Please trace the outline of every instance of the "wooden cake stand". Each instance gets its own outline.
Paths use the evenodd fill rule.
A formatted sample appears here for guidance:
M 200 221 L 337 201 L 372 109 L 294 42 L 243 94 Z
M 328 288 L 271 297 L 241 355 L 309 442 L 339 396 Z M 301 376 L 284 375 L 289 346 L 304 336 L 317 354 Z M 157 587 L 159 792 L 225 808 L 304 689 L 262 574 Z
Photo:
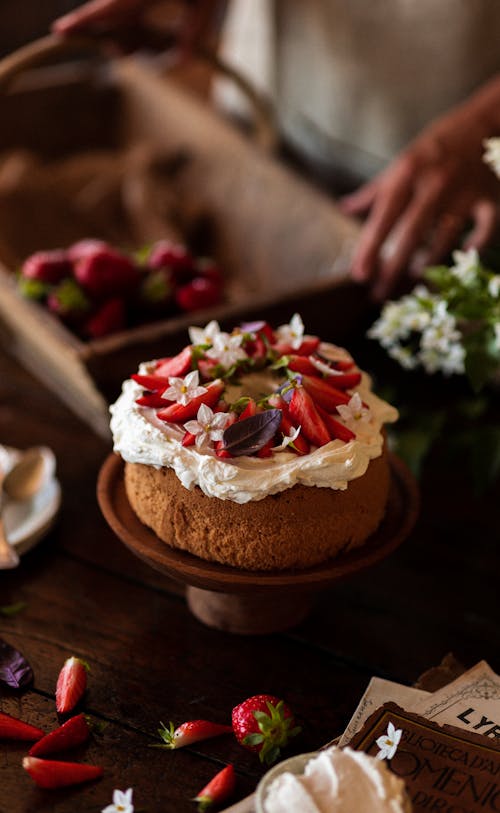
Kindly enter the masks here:
M 411 531 L 418 513 L 419 501 L 418 489 L 413 476 L 400 459 L 390 454 L 391 485 L 386 514 L 382 523 L 363 548 L 308 569 L 279 571 L 248 571 L 203 560 L 193 555 L 170 547 L 158 538 L 153 531 L 141 523 L 131 508 L 126 495 L 124 483 L 124 463 L 118 455 L 110 454 L 102 465 L 98 479 L 97 492 L 99 505 L 106 520 L 114 532 L 131 551 L 155 569 L 186 584 L 186 597 L 192 613 L 200 620 L 211 627 L 242 634 L 264 634 L 284 630 L 300 622 L 308 614 L 315 592 L 379 562 L 395 550 Z

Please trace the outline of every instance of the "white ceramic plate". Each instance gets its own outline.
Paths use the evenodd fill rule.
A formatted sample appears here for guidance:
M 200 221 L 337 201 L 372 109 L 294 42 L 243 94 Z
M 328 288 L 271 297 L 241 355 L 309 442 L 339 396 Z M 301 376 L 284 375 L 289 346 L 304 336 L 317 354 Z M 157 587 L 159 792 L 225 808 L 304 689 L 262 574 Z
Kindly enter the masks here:
M 2 517 L 7 538 L 19 555 L 24 554 L 38 543 L 50 529 L 57 515 L 61 502 L 61 490 L 59 482 L 52 472 L 38 492 L 30 499 L 14 501 L 4 496 Z M 18 460 L 20 454 L 17 450 L 7 447 L 2 447 L 1 456 L 7 470 Z M 9 457 L 6 462 L 5 451 Z

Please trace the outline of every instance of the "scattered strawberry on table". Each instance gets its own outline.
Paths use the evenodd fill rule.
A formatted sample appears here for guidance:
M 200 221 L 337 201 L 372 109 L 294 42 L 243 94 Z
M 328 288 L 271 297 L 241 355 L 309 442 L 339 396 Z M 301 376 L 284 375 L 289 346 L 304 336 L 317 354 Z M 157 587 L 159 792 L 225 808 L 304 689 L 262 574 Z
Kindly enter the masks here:
M 36 252 L 28 257 L 21 266 L 18 282 L 20 292 L 27 298 L 38 301 L 81 337 L 88 339 L 99 338 L 141 323 L 174 315 L 181 312 L 209 308 L 222 300 L 223 278 L 220 270 L 212 259 L 196 257 L 186 246 L 162 239 L 147 250 L 142 250 L 134 257 L 101 240 L 89 238 L 77 242 L 67 248 Z
M 45 737 L 45 732 L 40 729 L 3 712 L 0 712 L 0 740 L 9 740 L 32 741 L 39 740 Z
M 64 751 L 81 745 L 89 739 L 91 732 L 91 728 L 85 714 L 82 713 L 69 719 L 62 725 L 45 735 L 34 744 L 28 752 L 30 756 L 35 756 L 40 757 L 49 754 Z
M 236 783 L 236 778 L 233 766 L 228 765 L 217 773 L 197 795 L 193 801 L 197 802 L 200 813 L 222 803 L 228 799 L 234 791 Z
M 156 746 L 166 748 L 171 750 L 192 744 L 199 741 L 219 736 L 223 734 L 232 733 L 232 726 L 219 724 L 204 720 L 196 720 L 186 722 L 175 728 L 171 721 L 168 727 L 161 723 L 158 733 L 164 744 Z
M 291 739 L 301 732 L 301 728 L 296 725 L 293 713 L 289 706 L 282 700 L 274 696 L 266 694 L 260 694 L 251 697 L 234 707 L 232 714 L 232 724 L 235 735 L 239 743 L 249 750 L 257 752 L 261 762 L 270 765 L 275 762 L 281 752 L 281 748 L 285 747 Z
M 66 660 L 58 676 L 56 688 L 56 706 L 58 713 L 64 714 L 73 710 L 82 697 L 85 691 L 87 683 L 87 674 L 89 667 L 87 663 L 81 659 L 72 657 Z
M 93 780 L 102 776 L 103 770 L 100 766 L 78 763 L 74 763 L 42 759 L 32 756 L 28 756 L 23 759 L 23 767 L 40 788 L 49 789 L 59 788 L 74 785 Z

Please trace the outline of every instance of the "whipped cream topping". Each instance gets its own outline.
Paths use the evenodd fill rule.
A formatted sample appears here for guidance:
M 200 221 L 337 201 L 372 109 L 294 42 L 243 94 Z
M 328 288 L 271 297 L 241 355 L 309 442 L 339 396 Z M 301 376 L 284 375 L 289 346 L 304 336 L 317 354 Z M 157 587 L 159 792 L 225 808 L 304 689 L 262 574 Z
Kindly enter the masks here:
M 390 771 L 385 763 L 361 752 L 354 751 L 348 748 L 340 749 L 334 746 L 322 752 L 307 763 L 304 773 L 298 776 L 287 771 L 279 775 L 270 785 L 264 801 L 264 813 L 339 813 L 410 813 L 411 804 L 406 794 L 404 782 Z
M 371 392 L 371 379 L 365 372 L 356 390 L 369 408 L 369 419 L 361 421 L 354 427 L 356 438 L 347 443 L 335 439 L 319 448 L 313 448 L 310 454 L 301 456 L 291 451 L 282 451 L 266 459 L 246 456 L 225 459 L 217 458 L 211 448 L 182 447 L 182 441 L 185 431 L 183 425 L 166 423 L 158 419 L 153 409 L 139 406 L 134 402 L 142 395 L 143 388 L 131 379 L 124 382 L 121 395 L 110 409 L 114 449 L 127 462 L 145 464 L 156 468 L 171 467 L 183 485 L 191 491 L 197 485 L 207 496 L 242 503 L 260 500 L 299 484 L 345 490 L 350 480 L 363 476 L 371 460 L 381 455 L 383 444 L 382 424 L 397 420 L 397 410 Z M 239 387 L 227 387 L 228 400 L 232 403 L 240 394 L 251 395 L 268 394 L 279 386 L 279 380 L 267 371 L 244 376 Z M 321 344 L 322 355 L 329 353 L 338 359 L 340 350 L 332 345 Z M 154 362 L 141 364 L 139 373 L 151 372 Z

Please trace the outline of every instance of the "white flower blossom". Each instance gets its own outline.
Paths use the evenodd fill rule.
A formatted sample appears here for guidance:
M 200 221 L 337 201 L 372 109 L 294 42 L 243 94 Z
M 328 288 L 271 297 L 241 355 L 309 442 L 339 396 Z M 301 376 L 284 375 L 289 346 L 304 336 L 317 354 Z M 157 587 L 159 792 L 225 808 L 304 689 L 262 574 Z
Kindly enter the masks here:
M 409 370 L 414 369 L 418 366 L 418 359 L 409 347 L 404 347 L 399 344 L 393 344 L 388 350 L 388 354 L 404 368 Z
M 113 803 L 109 805 L 102 810 L 102 813 L 134 813 L 134 806 L 132 801 L 133 789 L 129 788 L 128 790 L 124 791 L 117 789 L 114 790 L 113 795 Z
M 488 286 L 488 292 L 492 298 L 497 299 L 500 295 L 500 274 L 496 274 L 489 279 Z
M 389 760 L 394 757 L 402 735 L 402 729 L 396 729 L 393 723 L 389 721 L 388 726 L 387 733 L 379 737 L 376 741 L 376 743 L 380 750 L 376 756 L 377 759 L 382 760 L 386 759 Z
M 339 414 L 346 423 L 366 422 L 370 420 L 371 414 L 369 408 L 363 406 L 359 393 L 355 392 L 352 396 L 347 404 L 341 404 L 336 407 Z
M 500 177 L 500 137 L 486 139 L 483 143 L 484 148 L 485 146 L 485 152 L 482 159 L 490 166 L 498 177 Z
M 275 332 L 278 341 L 289 343 L 293 349 L 298 349 L 301 345 L 303 341 L 304 331 L 304 325 L 299 314 L 295 313 L 293 316 L 289 324 L 278 327 Z
M 461 338 L 461 334 L 457 327 L 455 317 L 447 311 L 447 301 L 439 300 L 435 307 L 429 325 L 422 331 L 421 346 L 424 349 L 432 349 L 445 354 L 448 353 L 451 344 L 459 342 Z
M 237 333 L 231 335 L 222 332 L 214 336 L 212 346 L 207 350 L 205 355 L 209 358 L 216 360 L 223 368 L 228 369 L 241 360 L 247 359 L 247 355 L 241 346 L 243 339 L 243 334 Z
M 212 320 L 203 328 L 192 326 L 188 328 L 189 337 L 193 345 L 212 345 L 215 337 L 221 333 L 219 325 L 216 320 Z
M 388 348 L 398 342 L 409 338 L 412 332 L 418 332 L 424 329 L 430 321 L 433 296 L 424 286 L 420 286 L 414 293 L 403 297 L 399 302 L 390 301 L 385 305 L 379 318 L 369 330 L 367 336 L 379 340 L 383 347 Z
M 284 434 L 282 442 L 277 447 L 273 447 L 272 451 L 280 452 L 281 451 L 285 451 L 289 445 L 293 444 L 293 443 L 299 435 L 301 430 L 301 426 L 296 427 L 298 428 L 293 429 L 290 435 L 288 436 Z
M 463 285 L 468 286 L 476 282 L 478 269 L 480 262 L 478 252 L 474 247 L 466 251 L 461 251 L 457 250 L 453 252 L 452 256 L 454 264 L 450 269 L 451 272 Z
M 195 398 L 207 392 L 207 388 L 199 385 L 199 372 L 196 370 L 191 372 L 184 377 L 170 377 L 169 382 L 170 386 L 163 392 L 162 397 L 166 399 L 180 404 L 184 406 L 188 404 Z
M 195 445 L 200 449 L 205 446 L 222 439 L 224 431 L 228 424 L 232 419 L 230 414 L 222 412 L 214 413 L 211 408 L 202 403 L 198 411 L 196 420 L 191 420 L 184 424 L 184 428 L 191 434 L 196 436 Z

